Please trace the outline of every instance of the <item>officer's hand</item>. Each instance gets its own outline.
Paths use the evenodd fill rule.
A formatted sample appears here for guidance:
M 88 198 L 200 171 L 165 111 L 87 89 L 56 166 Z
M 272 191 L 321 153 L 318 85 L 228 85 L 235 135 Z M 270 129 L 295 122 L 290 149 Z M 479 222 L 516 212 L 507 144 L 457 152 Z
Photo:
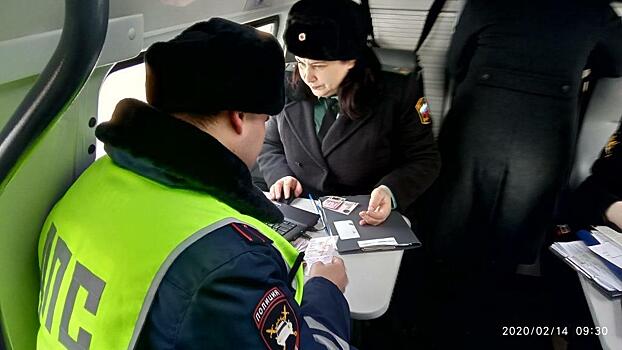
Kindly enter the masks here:
M 325 264 L 321 262 L 317 262 L 312 265 L 310 269 L 310 277 L 323 277 L 327 279 L 333 283 L 344 293 L 348 282 L 348 278 L 346 272 L 344 263 L 342 259 L 338 257 L 333 257 L 331 264 Z
M 292 193 L 294 197 L 299 197 L 303 191 L 301 183 L 295 178 L 291 176 L 285 176 L 277 181 L 270 188 L 270 200 L 280 200 L 282 195 L 285 199 L 289 199 Z
M 367 211 L 362 211 L 358 214 L 361 218 L 359 224 L 362 225 L 368 224 L 376 226 L 384 222 L 391 213 L 392 201 L 389 191 L 384 187 L 377 187 L 372 191 L 370 200 Z
M 606 219 L 615 224 L 618 228 L 622 228 L 622 201 L 617 201 L 619 202 L 615 202 L 607 209 L 606 214 Z

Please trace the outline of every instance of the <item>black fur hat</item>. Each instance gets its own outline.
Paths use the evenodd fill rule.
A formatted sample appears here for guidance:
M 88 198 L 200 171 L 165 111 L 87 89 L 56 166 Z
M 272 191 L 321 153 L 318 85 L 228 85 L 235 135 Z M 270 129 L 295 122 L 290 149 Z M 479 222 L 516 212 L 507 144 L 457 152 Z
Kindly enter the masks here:
M 294 4 L 289 13 L 286 30 L 284 36 L 285 41 L 288 51 L 299 57 L 320 60 L 346 60 L 359 58 L 366 46 L 367 33 L 365 17 L 361 6 L 350 0 L 301 0 Z
M 205 22 L 196 23 L 168 42 L 159 42 L 152 45 L 145 54 L 145 60 L 147 71 L 146 90 L 147 100 L 152 106 L 169 113 L 182 112 L 209 115 L 226 110 L 230 110 L 262 114 L 278 114 L 284 106 L 284 56 L 280 44 L 272 35 L 261 32 L 249 26 L 239 24 L 220 18 L 213 18 Z

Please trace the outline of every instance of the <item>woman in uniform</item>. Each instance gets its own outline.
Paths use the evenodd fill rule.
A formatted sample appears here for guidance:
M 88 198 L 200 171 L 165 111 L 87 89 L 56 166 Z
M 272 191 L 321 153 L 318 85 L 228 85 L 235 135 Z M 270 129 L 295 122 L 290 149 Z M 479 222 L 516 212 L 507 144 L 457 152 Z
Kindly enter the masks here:
M 436 177 L 440 166 L 439 157 L 432 132 L 431 121 L 423 106 L 416 108 L 417 102 L 400 88 L 392 89 L 396 85 L 402 87 L 409 76 L 380 72 L 380 64 L 374 53 L 366 44 L 366 25 L 361 6 L 350 0 L 302 0 L 293 5 L 289 15 L 284 39 L 288 50 L 295 55 L 297 64 L 290 79 L 294 100 L 286 105 L 283 111 L 268 122 L 264 146 L 258 161 L 261 170 L 270 188 L 270 194 L 273 199 L 297 197 L 305 193 L 320 195 L 333 194 L 346 195 L 371 193 L 370 206 L 360 213 L 361 222 L 375 225 L 383 222 L 394 208 L 406 210 Z

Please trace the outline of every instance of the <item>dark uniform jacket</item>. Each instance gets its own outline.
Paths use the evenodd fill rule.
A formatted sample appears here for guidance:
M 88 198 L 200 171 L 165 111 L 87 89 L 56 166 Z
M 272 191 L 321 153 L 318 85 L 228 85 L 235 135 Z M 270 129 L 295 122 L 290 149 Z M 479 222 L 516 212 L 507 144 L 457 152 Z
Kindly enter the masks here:
M 436 178 L 440 164 L 438 153 L 430 124 L 422 124 L 415 107 L 414 97 L 402 89 L 409 77 L 391 73 L 383 73 L 383 88 L 377 104 L 371 113 L 355 121 L 343 115 L 331 126 L 321 144 L 316 134 L 314 123 L 314 100 L 293 101 L 287 104 L 282 112 L 268 122 L 264 146 L 258 161 L 261 170 L 269 187 L 284 176 L 293 176 L 302 182 L 303 191 L 320 195 L 329 194 L 368 194 L 378 185 L 387 185 L 392 192 L 400 209 L 407 209 L 415 200 Z
M 607 143 L 600 156 L 595 162 L 592 167 L 592 173 L 579 187 L 574 194 L 571 202 L 572 214 L 570 218 L 573 228 L 580 229 L 588 228 L 592 225 L 603 225 L 608 223 L 605 217 L 605 212 L 614 202 L 622 201 L 622 118 L 618 129 L 611 137 Z
M 302 349 L 324 348 L 324 344 L 339 344 L 346 347 L 349 334 L 349 307 L 343 295 L 333 283 L 323 278 L 313 278 L 306 283 L 302 305 L 296 305 L 285 262 L 266 236 L 248 226 L 231 224 L 212 232 L 190 246 L 174 261 L 159 287 L 141 333 L 137 348 L 149 349 L 293 349 L 294 342 Z M 97 135 L 106 145 L 106 149 L 116 164 L 163 184 L 182 190 L 207 192 L 242 213 L 267 221 L 277 221 L 282 219 L 280 212 L 252 185 L 248 170 L 242 161 L 211 136 L 188 124 L 136 100 L 123 100 L 117 107 L 113 121 L 104 128 L 98 128 Z M 290 337 L 286 347 L 277 345 L 275 333 L 269 333 L 282 327 L 289 321 L 296 336 Z M 253 317 L 261 309 L 266 323 L 257 325 Z
M 434 222 L 427 227 L 435 254 L 441 258 L 461 260 L 466 256 L 475 259 L 484 258 L 494 265 L 502 264 L 512 272 L 517 263 L 532 263 L 540 248 L 546 228 L 551 219 L 556 196 L 566 179 L 570 166 L 578 128 L 578 99 L 583 69 L 589 61 L 594 74 L 601 76 L 622 76 L 622 22 L 606 1 L 571 0 L 518 1 L 470 0 L 466 5 L 451 42 L 447 64 L 449 73 L 456 84 L 451 108 L 442 125 L 438 142 L 444 167 L 431 197 L 437 202 L 427 217 Z

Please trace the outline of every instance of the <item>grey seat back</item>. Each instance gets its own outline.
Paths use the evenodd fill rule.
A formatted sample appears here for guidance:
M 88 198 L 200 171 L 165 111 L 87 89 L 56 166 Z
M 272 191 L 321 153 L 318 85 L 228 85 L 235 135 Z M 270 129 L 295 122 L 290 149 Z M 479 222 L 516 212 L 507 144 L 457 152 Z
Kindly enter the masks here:
M 412 51 L 400 49 L 374 48 L 374 52 L 375 52 L 384 70 L 390 71 L 395 70 L 399 71 L 402 70 L 408 70 L 412 71 L 415 66 L 414 56 Z

